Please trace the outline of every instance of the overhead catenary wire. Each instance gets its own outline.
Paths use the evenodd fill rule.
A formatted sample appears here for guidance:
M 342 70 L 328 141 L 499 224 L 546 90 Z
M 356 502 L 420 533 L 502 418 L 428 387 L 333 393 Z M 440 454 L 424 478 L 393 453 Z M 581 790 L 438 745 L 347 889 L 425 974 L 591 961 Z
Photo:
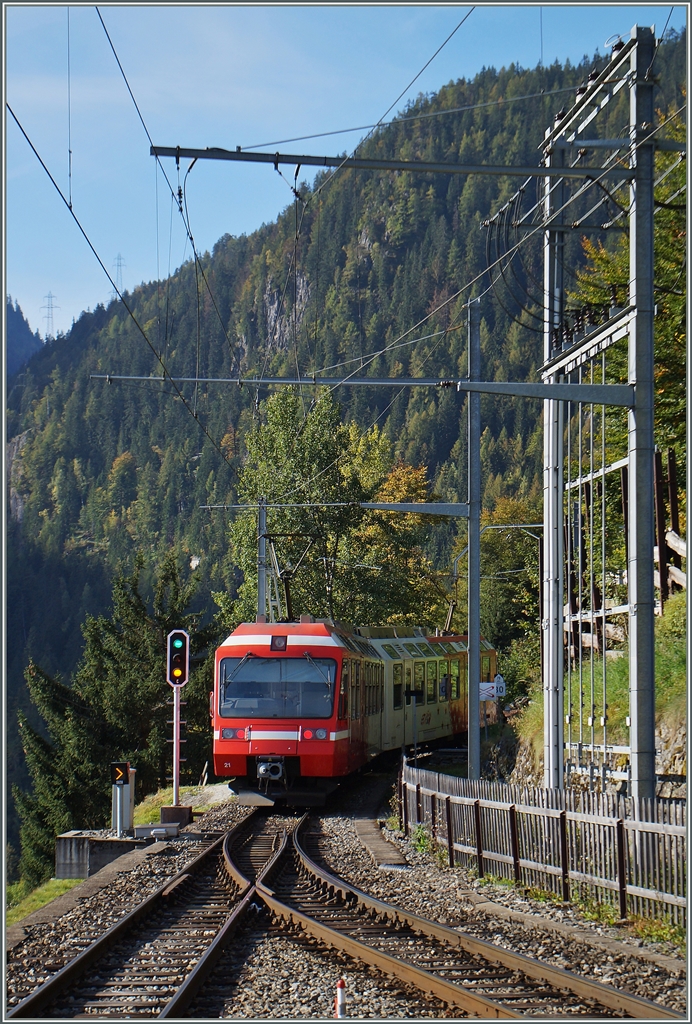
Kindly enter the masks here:
M 401 98 L 411 87 L 420 76 L 471 14 L 474 9 L 473 6 L 470 11 L 464 17 L 427 62 L 411 81 L 404 91 L 397 97 L 377 123 L 372 130 L 382 125 L 387 115 Z M 308 206 L 316 196 L 320 196 L 323 189 L 334 180 L 336 174 L 344 167 L 342 162 L 325 180 L 304 204 L 303 217 Z M 289 266 L 286 283 L 275 322 L 275 330 L 278 323 L 278 317 L 282 308 L 291 268 Z M 361 140 L 353 151 L 353 155 L 357 150 L 367 139 L 372 131 Z M 260 376 L 264 376 L 265 371 L 268 359 L 268 350 L 267 350 L 262 371 Z M 280 172 L 277 164 L 274 169 Z M 301 229 L 303 219 L 301 217 Z M 300 378 L 300 373 L 298 370 L 298 375 Z
M 185 225 L 195 260 L 199 265 L 201 274 L 219 320 L 222 329 L 227 341 L 232 365 L 235 355 L 232 344 L 206 276 L 189 229 L 189 224 L 185 222 L 182 207 L 179 206 L 180 213 Z M 146 124 L 112 40 L 98 7 L 96 6 L 96 11 L 128 91 L 130 95 L 150 145 L 153 149 L 153 141 Z M 173 197 L 177 196 L 158 156 L 156 158 Z M 188 171 L 192 170 L 193 162 Z
M 557 89 L 513 97 L 501 97 L 495 100 L 485 101 L 437 111 L 408 116 L 399 116 L 387 122 L 381 119 L 377 123 L 289 138 L 242 146 L 242 151 L 247 152 L 258 149 L 262 149 L 299 141 L 305 141 L 314 139 L 384 127 L 417 121 L 496 106 L 502 106 L 513 103 L 574 92 L 574 88 L 570 86 Z
M 397 97 L 370 131 L 361 139 L 351 153 L 352 159 L 358 150 L 372 134 L 375 129 L 382 126 L 386 117 L 418 79 L 475 10 L 475 5 L 471 8 L 421 69 Z M 343 162 L 338 166 L 334 170 L 318 188 L 318 193 L 330 183 L 344 166 L 345 161 L 350 158 L 345 157 Z
M 486 275 L 497 263 L 496 260 L 491 266 L 486 268 L 473 277 L 408 329 L 383 348 L 366 356 L 365 367 L 378 356 L 384 354 L 392 349 L 444 308 L 459 298 L 464 292 L 468 291 Z M 576 201 L 581 195 L 595 184 L 601 178 L 591 177 L 557 209 L 551 213 L 551 221 L 558 217 Z M 674 111 L 635 144 L 634 149 L 638 149 L 652 138 L 669 123 L 680 115 L 687 108 L 685 102 Z M 539 223 L 532 228 L 522 239 L 518 240 L 505 256 L 511 255 L 516 250 L 527 244 L 530 239 L 547 228 L 545 223 Z M 344 377 L 344 382 L 356 375 L 356 370 Z M 490 290 L 489 286 L 482 294 L 486 294 Z M 319 378 L 314 378 L 315 382 L 319 384 Z M 603 175 L 608 172 L 604 170 Z
M 470 16 L 475 7 L 471 8 L 456 26 L 425 64 L 393 102 L 378 121 L 364 138 L 360 140 L 352 152 L 352 157 L 369 137 L 375 129 L 383 124 L 385 119 L 394 107 L 418 79 Z M 303 217 L 308 206 L 331 183 L 342 168 L 348 157 L 345 157 L 343 162 L 333 170 L 312 194 L 304 204 Z M 275 322 L 276 327 L 284 299 L 290 273 L 289 267 L 281 301 Z M 260 377 L 264 376 L 268 359 L 268 352 L 267 350 Z M 278 171 L 278 163 L 274 167 Z M 303 219 L 301 217 L 301 229 Z M 297 374 L 300 378 L 300 370 Z
M 6 102 L 7 109 L 72 217 L 79 230 L 117 295 L 140 333 L 160 364 L 164 377 L 170 382 L 176 394 L 190 414 L 226 464 L 235 471 L 230 461 L 204 425 L 195 414 L 169 372 L 162 358 L 149 338 L 123 295 L 120 291 L 86 232 L 79 219 L 69 206 L 67 198 L 62 191 L 8 102 Z

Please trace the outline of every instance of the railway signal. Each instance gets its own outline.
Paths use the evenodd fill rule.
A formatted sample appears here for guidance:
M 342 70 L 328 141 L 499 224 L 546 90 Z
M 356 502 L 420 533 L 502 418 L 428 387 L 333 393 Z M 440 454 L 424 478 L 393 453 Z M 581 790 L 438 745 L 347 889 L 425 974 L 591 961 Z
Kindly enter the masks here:
M 168 633 L 167 644 L 167 680 L 170 685 L 176 687 L 185 685 L 189 678 L 189 634 L 183 630 L 175 630 Z
M 113 785 L 123 786 L 128 784 L 129 780 L 129 762 L 112 762 L 110 766 L 111 770 L 111 781 Z
M 185 630 L 179 629 L 169 632 L 167 639 L 167 680 L 173 691 L 173 806 L 179 806 L 180 760 L 180 689 L 189 680 L 189 635 Z
M 123 833 L 123 787 L 129 784 L 130 762 L 111 762 L 110 766 L 111 772 L 111 780 L 112 784 L 115 788 L 116 798 L 116 834 L 117 838 L 121 838 Z

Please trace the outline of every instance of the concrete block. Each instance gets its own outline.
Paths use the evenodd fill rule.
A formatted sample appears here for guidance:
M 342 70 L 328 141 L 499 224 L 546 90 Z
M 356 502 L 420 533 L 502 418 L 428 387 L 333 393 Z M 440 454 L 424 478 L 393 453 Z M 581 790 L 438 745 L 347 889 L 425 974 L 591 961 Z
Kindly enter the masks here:
M 73 830 L 56 838 L 55 869 L 55 878 L 63 879 L 87 878 L 121 856 L 145 845 L 142 839 L 102 839 Z
M 60 879 L 83 879 L 89 876 L 89 838 L 76 831 L 72 831 L 56 837 L 55 870 L 55 878 Z
M 171 805 L 160 807 L 160 820 L 161 824 L 177 823 L 180 828 L 184 827 L 192 823 L 192 806 L 180 806 Z
M 136 826 L 134 828 L 134 836 L 139 839 L 154 838 L 158 838 L 160 832 L 169 837 L 177 837 L 178 833 L 178 826 L 175 822 L 164 825 L 153 823 Z

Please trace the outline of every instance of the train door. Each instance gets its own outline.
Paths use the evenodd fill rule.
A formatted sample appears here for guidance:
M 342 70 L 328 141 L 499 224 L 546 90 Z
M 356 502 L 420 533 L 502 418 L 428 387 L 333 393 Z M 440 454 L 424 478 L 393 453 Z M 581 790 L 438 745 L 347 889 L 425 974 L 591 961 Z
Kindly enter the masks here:
M 449 701 L 451 690 L 449 661 L 446 659 L 439 661 L 439 672 L 438 676 L 439 684 L 439 702 L 438 706 L 441 735 L 448 735 L 452 732 Z
M 421 734 L 424 727 L 423 723 L 427 721 L 427 715 L 425 701 L 426 697 L 425 684 L 425 661 L 415 661 L 413 664 L 413 681 L 412 686 L 416 694 L 415 703 L 415 728 L 412 735 L 412 742 L 421 742 Z M 414 712 L 414 702 L 412 699 L 411 711 Z
M 413 687 L 413 675 L 412 662 L 408 660 L 403 663 L 404 689 L 405 698 L 404 705 L 404 742 L 406 746 L 412 745 L 414 740 L 413 717 L 413 701 L 410 694 Z
M 362 690 L 361 683 L 362 666 L 360 661 L 353 659 L 351 663 L 350 676 L 350 735 L 352 756 L 355 756 L 357 764 L 362 763 L 364 754 L 363 745 L 363 719 L 361 703 L 361 694 Z
M 374 664 L 374 670 L 376 682 L 376 690 L 377 702 L 375 714 L 375 718 L 377 723 L 377 751 L 383 750 L 384 730 L 384 695 L 385 691 L 384 680 L 384 665 L 379 662 Z
M 387 749 L 395 749 L 405 742 L 405 720 L 406 709 L 404 703 L 404 669 L 401 661 L 393 664 L 387 664 L 386 671 L 392 673 L 392 687 L 385 686 L 385 735 L 387 739 Z

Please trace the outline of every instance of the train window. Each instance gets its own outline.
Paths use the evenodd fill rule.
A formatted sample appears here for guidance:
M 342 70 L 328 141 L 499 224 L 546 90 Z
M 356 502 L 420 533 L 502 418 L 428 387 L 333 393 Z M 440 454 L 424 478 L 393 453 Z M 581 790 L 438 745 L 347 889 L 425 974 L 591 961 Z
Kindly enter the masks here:
M 451 700 L 457 700 L 460 698 L 460 664 L 457 659 L 453 659 L 450 663 L 451 691 Z
M 414 689 L 417 691 L 422 691 L 424 694 L 425 680 L 425 662 L 414 662 Z M 421 699 L 417 697 L 417 702 L 418 704 L 422 703 Z
M 427 703 L 435 703 L 437 700 L 437 661 L 429 661 L 427 664 Z
M 441 702 L 446 702 L 449 698 L 450 689 L 449 662 L 446 660 L 440 660 L 439 665 L 439 698 Z
M 360 719 L 360 690 L 361 666 L 358 661 L 352 662 L 351 681 L 351 689 L 352 693 L 351 700 L 351 720 Z
M 267 658 L 247 654 L 243 657 L 230 657 L 222 659 L 219 671 L 220 715 L 225 718 L 290 718 L 297 717 L 328 718 L 332 715 L 337 668 L 336 662 L 331 658 L 280 657 L 274 656 Z
M 349 663 L 348 659 L 344 659 L 342 665 L 341 681 L 339 694 L 338 711 L 338 718 L 342 720 L 348 718 L 348 701 L 349 679 Z
M 398 710 L 402 708 L 403 704 L 403 693 L 402 670 L 401 662 L 393 665 L 392 669 L 393 687 L 393 709 Z
M 481 659 L 481 676 L 483 681 L 490 681 L 490 656 L 483 656 Z
M 411 703 L 411 698 L 410 694 L 412 681 L 412 672 L 410 663 L 405 666 L 405 688 L 408 692 L 405 697 L 406 706 L 409 706 Z

